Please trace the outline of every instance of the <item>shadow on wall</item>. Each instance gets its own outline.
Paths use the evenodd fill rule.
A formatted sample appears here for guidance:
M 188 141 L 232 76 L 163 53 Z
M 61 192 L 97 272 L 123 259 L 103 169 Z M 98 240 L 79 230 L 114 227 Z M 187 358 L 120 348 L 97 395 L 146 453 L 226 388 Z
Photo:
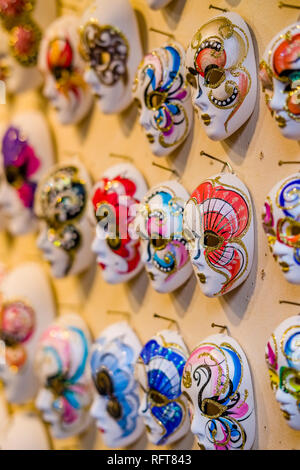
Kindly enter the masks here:
M 177 315 L 181 318 L 185 316 L 188 309 L 193 298 L 194 293 L 197 283 L 196 276 L 195 278 L 194 271 L 191 276 L 185 284 L 172 293 L 170 294 L 171 298 L 171 302 L 176 310 Z
M 136 105 L 133 101 L 128 108 L 121 113 L 120 112 L 117 116 L 119 123 L 121 129 L 125 137 L 129 137 L 135 125 L 138 115 L 138 110 Z
M 189 431 L 183 438 L 175 443 L 171 446 L 170 447 L 171 450 L 189 450 L 193 448 L 195 436 Z
M 186 167 L 188 159 L 191 149 L 193 141 L 194 133 L 194 125 L 193 125 L 189 134 L 185 141 L 167 157 L 168 164 L 176 170 L 181 179 Z
M 172 0 L 170 4 L 165 7 L 162 11 L 164 19 L 168 25 L 171 30 L 177 29 L 176 28 L 181 18 L 186 1 L 187 0 Z
M 142 306 L 149 282 L 145 269 L 144 269 L 133 279 L 125 284 L 126 295 L 130 303 L 133 312 L 138 312 Z

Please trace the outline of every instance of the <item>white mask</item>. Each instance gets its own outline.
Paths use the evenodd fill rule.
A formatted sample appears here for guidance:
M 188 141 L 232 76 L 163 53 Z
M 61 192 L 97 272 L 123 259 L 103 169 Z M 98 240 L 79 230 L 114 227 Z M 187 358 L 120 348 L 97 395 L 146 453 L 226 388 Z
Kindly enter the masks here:
M 169 154 L 175 150 L 178 146 L 184 142 L 191 130 L 193 123 L 193 110 L 190 91 L 186 81 L 184 64 L 185 58 L 185 52 L 182 46 L 177 43 L 172 43 L 156 49 L 145 56 L 139 67 L 137 72 L 133 89 L 134 95 L 140 110 L 140 124 L 143 127 L 150 145 L 151 150 L 155 156 L 164 156 Z
M 84 118 L 91 108 L 92 102 L 92 96 L 87 85 L 83 79 L 85 64 L 78 51 L 79 39 L 78 29 L 79 27 L 79 21 L 77 17 L 73 16 L 63 16 L 52 23 L 47 29 L 42 41 L 39 59 L 39 67 L 45 78 L 44 95 L 50 102 L 57 112 L 59 121 L 63 124 L 77 124 Z
M 182 381 L 182 393 L 187 396 L 190 406 L 191 430 L 196 435 L 200 449 L 213 450 L 250 450 L 254 442 L 256 423 L 254 396 L 252 380 L 247 358 L 238 343 L 232 338 L 224 334 L 219 334 L 208 337 L 195 348 L 185 365 Z
M 44 421 L 50 424 L 51 433 L 53 437 L 59 439 L 74 436 L 86 430 L 91 423 L 91 419 L 88 411 L 92 398 L 92 392 L 91 383 L 88 371 L 88 358 L 91 340 L 88 329 L 82 318 L 75 314 L 66 314 L 61 317 L 45 331 L 40 339 L 37 349 L 35 359 L 36 373 L 40 382 L 40 388 L 36 401 L 36 407 L 41 411 Z
M 91 414 L 96 420 L 97 426 L 102 434 L 105 444 L 109 447 L 125 447 L 131 445 L 141 436 L 144 431 L 143 420 L 138 416 L 139 402 L 138 384 L 134 376 L 134 367 L 142 347 L 140 342 L 135 333 L 127 323 L 123 322 L 111 325 L 103 331 L 93 346 L 91 358 L 91 371 L 97 393 L 91 409 Z
M 148 2 L 149 7 L 153 9 L 153 10 L 157 10 L 163 8 L 169 4 L 170 2 L 171 4 L 171 0 L 146 0 L 147 4 Z
M 55 314 L 55 305 L 51 288 L 42 268 L 38 264 L 28 263 L 19 266 L 6 275 L 1 286 L 2 304 L 0 318 L 0 336 L 5 345 L 5 364 L 0 365 L 0 378 L 4 383 L 7 401 L 11 403 L 24 403 L 34 398 L 37 391 L 38 385 L 34 372 L 34 354 L 37 343 L 42 331 L 53 321 Z
M 41 220 L 40 233 L 37 242 L 38 247 L 43 253 L 46 260 L 50 263 L 52 275 L 57 278 L 61 278 L 79 274 L 86 270 L 93 264 L 94 256 L 91 250 L 94 228 L 91 218 L 91 203 L 89 199 L 91 184 L 87 171 L 76 158 L 67 163 L 63 163 L 52 167 L 47 174 L 39 184 L 35 204 L 35 211 Z
M 267 105 L 278 125 L 283 136 L 289 139 L 300 140 L 300 110 L 299 97 L 300 87 L 299 83 L 300 69 L 299 61 L 300 47 L 300 26 L 299 22 L 291 25 L 279 32 L 272 40 L 267 47 L 260 65 L 260 71 L 259 75 L 261 80 L 263 90 L 265 94 Z
M 4 437 L 0 442 L 0 448 L 4 450 L 30 450 L 34 451 L 39 450 L 50 450 L 50 445 L 46 429 L 38 415 L 33 412 L 27 411 L 16 411 L 12 417 Z
M 202 26 L 193 37 L 186 54 L 187 79 L 191 86 L 193 103 L 206 133 L 210 139 L 217 141 L 226 139 L 239 129 L 248 119 L 254 110 L 257 92 L 257 75 L 253 43 L 249 29 L 245 22 L 238 14 L 230 12 L 214 18 Z
M 282 269 L 285 279 L 292 284 L 300 284 L 300 200 L 299 196 L 300 186 L 300 179 L 299 174 L 295 174 L 282 180 L 273 187 L 266 199 L 263 212 L 263 226 L 268 239 L 268 243 L 271 251 L 275 259 L 279 264 Z
M 90 86 L 98 101 L 101 111 L 105 114 L 119 113 L 126 109 L 132 102 L 132 85 L 135 73 L 142 56 L 142 52 L 137 23 L 134 12 L 128 0 L 96 0 L 85 12 L 81 20 L 81 52 L 88 65 L 85 75 L 85 80 Z
M 176 181 L 167 181 L 150 189 L 143 200 L 137 215 L 135 222 L 135 231 L 140 234 L 143 252 L 143 261 L 153 287 L 157 292 L 164 293 L 168 293 L 174 291 L 186 282 L 192 274 L 192 266 L 189 259 L 186 240 L 183 235 L 183 214 L 184 206 L 189 197 L 188 193 L 182 185 Z
M 36 88 L 42 84 L 42 76 L 38 70 L 37 65 L 40 44 L 44 29 L 55 19 L 57 11 L 56 0 L 30 0 L 26 1 L 22 0 L 9 0 L 2 3 L 0 7 L 0 15 L 2 22 L 2 28 L 0 32 L 0 79 L 5 82 L 7 91 L 12 94 L 18 94 Z
M 254 254 L 254 234 L 253 209 L 250 194 L 243 182 L 235 174 L 220 173 L 204 181 L 192 194 L 184 210 L 184 232 L 189 244 L 189 254 L 202 292 L 209 297 L 224 295 L 239 286 L 248 276 L 251 270 Z
M 102 275 L 105 281 L 112 284 L 127 282 L 138 274 L 143 268 L 140 243 L 137 236 L 132 233 L 131 227 L 138 205 L 147 191 L 147 186 L 143 177 L 139 171 L 131 164 L 120 164 L 112 167 L 107 170 L 100 181 L 94 188 L 93 201 L 95 215 L 97 222 L 96 235 L 92 247 L 97 256 L 97 261 L 102 270 Z M 110 218 L 108 214 L 110 214 L 112 220 L 109 224 Z
M 181 382 L 184 366 L 188 356 L 188 352 L 181 336 L 175 331 L 165 330 L 160 332 L 144 345 L 136 365 L 136 376 L 139 382 L 141 389 L 141 402 L 139 412 L 143 419 L 146 427 L 148 439 L 153 445 L 168 445 L 177 441 L 185 436 L 189 429 L 189 424 L 187 404 L 186 398 L 181 394 Z
M 53 148 L 50 131 L 43 115 L 35 111 L 21 113 L 15 116 L 8 126 L 1 126 L 1 160 L 0 164 L 4 175 L 0 182 L 0 206 L 4 216 L 7 220 L 7 228 L 12 235 L 21 235 L 35 230 L 36 226 L 36 219 L 33 210 L 34 199 L 38 181 L 53 164 L 54 159 Z
M 276 399 L 280 405 L 280 408 L 291 429 L 300 430 L 300 315 L 289 318 L 285 320 L 277 327 L 267 343 L 266 350 L 266 360 L 269 370 L 271 386 L 276 395 Z

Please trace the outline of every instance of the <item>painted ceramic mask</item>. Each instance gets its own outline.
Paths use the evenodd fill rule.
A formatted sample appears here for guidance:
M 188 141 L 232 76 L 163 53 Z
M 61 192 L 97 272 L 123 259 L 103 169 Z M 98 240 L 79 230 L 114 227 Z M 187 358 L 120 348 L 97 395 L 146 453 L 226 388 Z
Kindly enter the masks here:
M 187 137 L 192 127 L 193 121 L 193 111 L 191 99 L 190 90 L 186 83 L 184 64 L 185 54 L 183 47 L 179 43 L 174 43 L 155 49 L 145 56 L 138 69 L 133 89 L 134 95 L 140 110 L 140 123 L 144 130 L 152 151 L 155 156 L 164 156 L 169 154 L 175 150 Z
M 250 450 L 254 442 L 256 421 L 253 388 L 250 370 L 245 354 L 237 342 L 232 338 L 224 334 L 219 334 L 208 337 L 196 348 L 188 359 L 184 369 L 182 381 L 182 392 L 188 399 L 190 407 L 191 429 L 196 436 L 201 449 L 212 450 Z
M 49 128 L 42 114 L 36 111 L 22 113 L 15 116 L 8 126 L 2 126 L 1 131 L 1 165 L 3 169 L 4 176 L 0 182 L 0 201 L 1 211 L 7 220 L 7 227 L 12 235 L 21 235 L 33 231 L 36 227 L 36 219 L 33 210 L 34 198 L 38 181 L 54 162 L 53 146 Z
M 135 333 L 127 323 L 123 322 L 112 325 L 104 330 L 94 345 L 91 358 L 91 366 L 92 376 L 97 393 L 90 413 L 96 420 L 96 424 L 102 434 L 105 444 L 109 447 L 125 447 L 134 443 L 144 431 L 143 420 L 138 416 L 139 402 L 138 384 L 134 376 L 134 366 L 142 347 Z
M 285 320 L 277 327 L 267 343 L 266 350 L 266 360 L 269 370 L 271 386 L 276 395 L 276 399 L 280 405 L 280 408 L 287 423 L 290 427 L 296 430 L 300 430 L 300 316 L 294 316 Z
M 90 344 L 90 336 L 87 328 L 82 318 L 74 314 L 66 314 L 61 317 L 44 332 L 38 344 L 35 360 L 36 372 L 40 382 L 40 389 L 36 401 L 36 407 L 41 411 L 44 421 L 50 424 L 51 434 L 58 439 L 73 436 L 83 432 L 90 425 L 91 419 L 88 411 L 92 398 L 92 390 L 87 367 Z
M 183 186 L 176 181 L 167 181 L 150 189 L 144 198 L 138 212 L 135 222 L 135 227 L 136 231 L 140 236 L 143 252 L 143 261 L 153 287 L 157 292 L 166 293 L 174 291 L 186 282 L 192 274 L 192 266 L 190 262 L 187 247 L 187 242 L 183 235 L 183 214 L 184 206 L 189 197 L 188 193 Z
M 135 73 L 142 56 L 142 52 L 137 23 L 134 12 L 128 0 L 96 0 L 85 12 L 81 21 L 81 35 L 80 50 L 87 64 L 85 79 L 90 86 L 97 99 L 101 111 L 106 114 L 120 113 L 128 107 L 132 101 L 132 93 L 131 89 Z
M 181 388 L 181 382 L 184 366 L 188 356 L 188 352 L 184 343 L 181 337 L 178 333 L 168 330 L 164 330 L 151 339 L 143 348 L 140 354 L 136 367 L 136 375 L 141 388 L 141 403 L 139 412 L 143 419 L 145 424 L 149 441 L 156 445 L 167 445 L 175 442 L 184 437 L 189 429 L 189 425 L 188 412 L 186 398 L 182 395 Z
M 274 258 L 279 264 L 286 280 L 293 284 L 300 284 L 300 199 L 299 195 L 300 187 L 300 178 L 299 174 L 295 174 L 287 178 L 283 179 L 273 187 L 266 199 L 262 216 L 264 229 L 267 236 L 269 246 Z
M 59 121 L 63 124 L 76 124 L 82 120 L 90 110 L 92 103 L 92 96 L 83 78 L 85 66 L 85 64 L 79 53 L 78 49 L 79 37 L 78 33 L 79 21 L 76 16 L 63 16 L 52 23 L 46 31 L 42 41 L 39 59 L 39 67 L 45 77 L 44 95 L 50 102 L 52 106 L 56 109 Z
M 295 23 L 284 29 L 274 37 L 268 46 L 264 54 L 263 59 L 260 64 L 260 77 L 267 105 L 278 125 L 283 136 L 290 139 L 300 140 L 300 66 L 299 62 L 300 46 L 300 23 Z
M 42 37 L 43 31 L 54 19 L 56 15 L 56 4 L 55 0 L 49 0 L 46 2 L 43 0 L 1 0 L 0 5 L 0 19 L 2 24 L 2 28 L 0 32 L 0 80 L 5 81 L 7 91 L 12 94 L 21 93 L 40 86 L 42 82 L 42 77 L 37 68 L 39 49 Z
M 248 119 L 254 110 L 257 92 L 257 77 L 254 50 L 252 40 L 248 26 L 238 14 L 229 12 L 214 18 L 202 26 L 194 35 L 187 51 L 186 59 L 187 79 L 191 87 L 193 104 L 203 125 L 204 130 L 210 139 L 218 141 L 226 139 L 239 129 Z
M 45 259 L 50 263 L 52 275 L 58 279 L 69 275 L 76 275 L 88 269 L 93 262 L 94 257 L 90 247 L 92 242 L 94 229 L 89 212 L 91 210 L 89 198 L 91 187 L 90 179 L 85 169 L 75 158 L 68 163 L 61 164 L 51 168 L 39 185 L 35 205 L 35 211 L 41 220 L 40 233 L 37 242 L 39 249 L 43 252 Z
M 34 372 L 34 353 L 39 337 L 44 329 L 52 322 L 55 315 L 55 306 L 51 288 L 42 268 L 38 264 L 29 263 L 19 266 L 7 274 L 1 285 L 1 292 L 2 302 L 0 310 L 0 340 L 5 344 L 5 363 L 0 362 L 0 380 L 4 383 L 7 402 L 12 403 L 23 403 L 34 398 L 38 388 L 38 384 Z
M 201 183 L 193 193 L 184 210 L 184 233 L 188 241 L 190 257 L 202 291 L 208 297 L 220 296 L 226 294 L 240 285 L 248 276 L 251 270 L 254 252 L 254 235 L 253 212 L 251 198 L 247 188 L 236 175 L 222 173 L 212 177 Z
M 95 185 L 93 198 L 94 212 L 97 220 L 96 235 L 92 247 L 97 256 L 97 261 L 102 270 L 102 275 L 105 281 L 112 284 L 127 282 L 138 274 L 143 267 L 141 256 L 140 243 L 137 236 L 132 233 L 131 227 L 133 222 L 137 207 L 147 190 L 147 186 L 143 177 L 139 171 L 131 164 L 122 164 L 111 167 L 107 170 L 100 181 Z
M 153 9 L 153 10 L 157 10 L 162 8 L 168 5 L 171 1 L 172 0 L 146 0 L 149 7 Z

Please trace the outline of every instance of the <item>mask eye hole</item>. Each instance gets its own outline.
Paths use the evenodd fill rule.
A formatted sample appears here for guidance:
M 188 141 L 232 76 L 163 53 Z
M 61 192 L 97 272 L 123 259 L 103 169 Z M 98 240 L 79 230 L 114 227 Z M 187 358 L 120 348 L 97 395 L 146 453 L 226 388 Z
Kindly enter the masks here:
M 48 378 L 47 383 L 47 388 L 51 389 L 55 394 L 57 396 L 61 396 L 63 393 L 65 389 L 63 377 L 57 376 L 52 377 Z
M 214 400 L 210 399 L 204 399 L 201 405 L 201 409 L 203 413 L 207 416 L 211 418 L 217 418 L 221 416 L 224 412 L 226 410 L 226 406 L 224 406 Z
M 97 64 L 100 65 L 107 65 L 110 61 L 110 55 L 109 53 L 105 51 L 102 51 L 97 54 Z
M 291 224 L 288 228 L 287 233 L 288 231 L 288 235 L 293 236 L 299 236 L 300 234 L 300 224 Z
M 223 82 L 225 78 L 225 74 L 224 70 L 215 65 L 209 65 L 205 71 L 205 81 L 206 85 L 212 88 L 217 88 Z
M 113 250 L 118 250 L 120 248 L 121 244 L 121 240 L 118 234 L 114 234 L 116 235 L 113 237 L 107 237 L 106 240 L 109 247 Z
M 156 406 L 165 406 L 168 402 L 168 400 L 161 394 L 158 391 L 154 390 L 150 390 L 149 393 L 149 398 L 153 405 Z
M 207 231 L 204 234 L 204 243 L 205 247 L 212 249 L 216 249 L 222 246 L 223 241 L 222 237 L 219 236 L 213 232 Z
M 11 165 L 12 166 L 7 166 L 5 170 L 7 181 L 9 184 L 15 187 L 18 187 L 22 182 L 25 178 L 25 175 L 26 171 L 24 166 L 22 167 L 17 168 Z
M 165 248 L 168 242 L 168 240 L 161 237 L 157 238 L 152 238 L 151 241 L 152 246 L 157 250 L 161 250 Z
M 197 81 L 195 75 L 190 72 L 188 72 L 186 76 L 186 79 L 189 85 L 194 88 L 197 89 Z
M 166 98 L 165 94 L 154 91 L 155 92 L 150 93 L 148 100 L 149 106 L 150 109 L 155 110 L 159 109 L 163 103 L 164 103 Z
M 121 406 L 117 400 L 117 399 L 114 398 L 110 400 L 107 405 L 107 411 L 110 415 L 112 418 L 117 420 L 121 418 L 122 414 Z
M 105 396 L 111 396 L 113 393 L 113 387 L 112 382 L 107 372 L 102 370 L 102 371 L 98 372 L 97 376 L 94 378 L 94 382 L 97 390 L 100 395 Z

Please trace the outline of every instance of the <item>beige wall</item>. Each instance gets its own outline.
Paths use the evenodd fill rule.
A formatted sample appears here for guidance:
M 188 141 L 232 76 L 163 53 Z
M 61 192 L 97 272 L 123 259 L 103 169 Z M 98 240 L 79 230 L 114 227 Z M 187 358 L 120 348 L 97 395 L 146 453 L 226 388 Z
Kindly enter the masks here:
M 165 321 L 152 319 L 155 312 L 174 318 L 179 322 L 183 336 L 189 348 L 193 348 L 200 340 L 213 333 L 211 322 L 228 325 L 232 336 L 238 340 L 247 354 L 252 371 L 256 397 L 257 419 L 257 437 L 255 449 L 299 449 L 299 433 L 290 429 L 281 414 L 269 385 L 267 369 L 264 360 L 264 349 L 267 338 L 277 324 L 289 316 L 299 313 L 296 306 L 279 306 L 278 299 L 299 301 L 299 287 L 290 285 L 285 281 L 270 255 L 260 222 L 260 212 L 266 193 L 280 179 L 297 170 L 297 166 L 278 167 L 278 159 L 299 160 L 299 142 L 284 140 L 264 106 L 264 97 L 260 94 L 255 111 L 251 119 L 243 129 L 226 142 L 216 143 L 209 141 L 196 119 L 193 132 L 186 142 L 172 157 L 155 161 L 175 167 L 182 176 L 182 183 L 190 192 L 205 178 L 221 170 L 219 165 L 199 156 L 202 149 L 224 159 L 228 158 L 237 173 L 247 184 L 252 194 L 256 211 L 257 233 L 257 243 L 253 269 L 249 278 L 238 290 L 219 299 L 204 298 L 193 277 L 182 289 L 170 295 L 157 294 L 152 290 L 144 273 L 128 285 L 108 286 L 102 281 L 99 270 L 95 267 L 79 279 L 68 279 L 54 282 L 60 312 L 71 308 L 82 313 L 95 336 L 107 325 L 123 318 L 106 315 L 108 309 L 129 311 L 132 315 L 132 324 L 144 343 L 159 329 L 167 327 Z M 80 150 L 81 158 L 94 178 L 98 178 L 107 167 L 118 162 L 108 156 L 109 152 L 131 155 L 135 164 L 147 178 L 150 186 L 170 177 L 164 170 L 152 166 L 153 158 L 139 126 L 135 106 L 120 116 L 105 117 L 95 108 L 90 120 L 78 128 L 64 127 L 57 124 L 54 115 L 39 96 L 29 94 L 0 109 L 4 116 L 25 108 L 43 108 L 49 118 L 57 146 L 57 157 L 60 162 L 68 157 L 68 152 Z M 208 8 L 211 0 L 174 0 L 170 7 L 160 12 L 154 12 L 147 8 L 144 0 L 131 0 L 137 12 L 147 50 L 160 45 L 164 42 L 164 37 L 149 31 L 151 26 L 172 32 L 182 45 L 187 45 L 192 33 L 204 22 L 218 13 Z M 257 49 L 261 55 L 272 36 L 284 27 L 297 20 L 298 11 L 290 9 L 279 9 L 277 0 L 213 0 L 217 6 L 226 7 L 243 16 L 253 31 Z M 33 236 L 13 240 L 1 235 L 0 257 L 10 267 L 26 260 L 35 260 L 43 262 L 35 247 L 35 240 Z M 70 442 L 55 442 L 53 447 L 78 446 L 99 449 L 104 448 L 99 434 L 91 435 L 80 441 L 75 439 Z M 179 448 L 197 448 L 190 436 L 179 444 Z M 151 448 L 143 438 L 136 448 Z M 81 8 L 84 2 L 71 0 Z

